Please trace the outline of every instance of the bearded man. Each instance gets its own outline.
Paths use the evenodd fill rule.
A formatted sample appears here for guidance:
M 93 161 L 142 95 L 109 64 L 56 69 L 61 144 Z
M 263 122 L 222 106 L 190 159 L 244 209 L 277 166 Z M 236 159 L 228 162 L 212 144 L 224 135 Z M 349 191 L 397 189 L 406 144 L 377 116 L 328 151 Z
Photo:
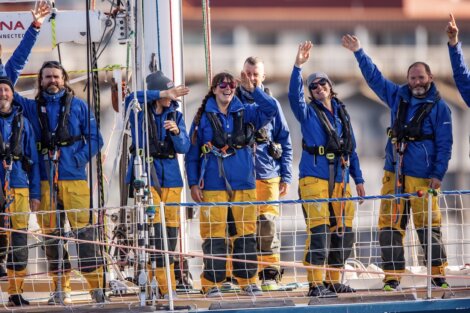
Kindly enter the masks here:
M 385 78 L 361 47 L 359 39 L 355 36 L 345 35 L 342 39 L 343 46 L 354 53 L 363 76 L 369 86 L 391 110 L 391 124 L 387 132 L 389 136 L 386 148 L 385 172 L 382 181 L 381 195 L 408 193 L 414 193 L 420 190 L 424 191 L 429 188 L 439 190 L 443 178 L 448 168 L 453 142 L 451 112 L 445 101 L 441 98 L 434 82 L 430 67 L 425 62 L 416 62 L 410 65 L 407 72 L 407 84 L 399 85 Z M 408 221 L 412 213 L 415 227 L 421 244 L 426 256 L 428 247 L 427 198 L 412 197 L 404 199 L 381 200 L 379 219 L 379 240 L 382 252 L 382 267 L 385 271 L 384 290 L 391 291 L 399 288 L 401 275 L 405 270 L 403 239 Z M 435 287 L 449 288 L 445 278 L 445 268 L 447 264 L 446 254 L 441 238 L 441 214 L 436 196 L 432 199 L 432 282 Z

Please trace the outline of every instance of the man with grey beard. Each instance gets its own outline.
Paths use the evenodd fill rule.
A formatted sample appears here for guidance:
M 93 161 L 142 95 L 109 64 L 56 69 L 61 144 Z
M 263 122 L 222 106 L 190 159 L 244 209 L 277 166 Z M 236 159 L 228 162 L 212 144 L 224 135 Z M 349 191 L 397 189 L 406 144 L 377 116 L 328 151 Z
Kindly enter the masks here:
M 451 113 L 449 108 L 441 97 L 434 83 L 430 67 L 425 62 L 416 62 L 410 65 L 407 72 L 407 85 L 398 85 L 385 78 L 361 47 L 359 39 L 355 36 L 345 35 L 342 39 L 343 46 L 354 53 L 363 76 L 369 86 L 391 110 L 391 127 L 386 131 L 389 137 L 386 150 L 385 172 L 382 181 L 381 195 L 391 194 L 414 193 L 430 188 L 439 191 L 442 180 L 448 168 L 453 143 Z M 401 274 L 405 272 L 405 264 L 403 239 L 410 214 L 413 214 L 413 219 L 420 242 L 426 255 L 428 246 L 427 237 L 427 200 L 413 196 L 408 198 L 385 199 L 381 201 L 379 217 L 379 240 L 382 252 L 382 267 L 385 271 L 384 290 L 391 291 L 399 288 Z M 447 264 L 446 254 L 441 238 L 441 213 L 438 206 L 437 197 L 433 197 L 432 204 L 432 282 L 434 286 L 445 288 L 450 287 L 445 279 L 445 268 Z

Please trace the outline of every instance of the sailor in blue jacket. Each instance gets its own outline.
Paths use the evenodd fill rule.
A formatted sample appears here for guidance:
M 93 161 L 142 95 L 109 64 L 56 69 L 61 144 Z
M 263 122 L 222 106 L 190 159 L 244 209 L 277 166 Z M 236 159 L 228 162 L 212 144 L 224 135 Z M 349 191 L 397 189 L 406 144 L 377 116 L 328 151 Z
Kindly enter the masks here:
M 301 68 L 310 56 L 310 51 L 313 45 L 309 40 L 299 45 L 295 63 L 291 76 L 288 96 L 293 113 L 300 123 L 303 139 L 302 146 L 303 150 L 299 168 L 299 190 L 301 199 L 306 200 L 325 198 L 340 198 L 351 197 L 351 192 L 349 184 L 349 174 L 354 180 L 358 196 L 365 196 L 364 183 L 357 154 L 355 141 L 350 119 L 345 106 L 337 97 L 330 79 L 325 73 L 317 72 L 308 76 L 307 85 L 310 95 L 310 104 L 305 101 Z M 341 283 L 340 273 L 337 269 L 344 267 L 344 263 L 351 253 L 354 237 L 352 230 L 354 214 L 354 206 L 352 202 L 348 202 L 313 203 L 303 204 L 303 210 L 307 227 L 308 238 L 305 247 L 304 265 L 316 266 L 316 268 L 306 270 L 310 287 L 308 295 L 314 297 L 335 297 L 337 293 L 344 293 L 355 292 L 352 288 Z M 336 270 L 327 270 L 325 280 L 323 276 L 325 263 Z
M 50 7 L 46 2 L 40 1 L 33 12 L 32 10 L 33 21 L 26 31 L 20 43 L 3 68 L 1 57 L 1 46 L 0 49 L 0 64 L 4 76 L 8 77 L 12 85 L 15 86 L 22 71 L 28 60 L 30 54 L 39 34 L 41 26 L 45 18 L 50 12 Z M 6 251 L 8 244 L 8 239 L 5 233 L 0 232 L 0 278 L 7 275 L 4 265 L 6 257 Z M 19 295 L 11 297 L 10 302 L 15 305 L 27 304 L 27 302 Z M 40 202 L 39 198 L 31 198 L 31 210 L 35 211 L 38 209 Z
M 132 156 L 129 161 L 127 177 L 127 183 L 131 184 L 134 179 L 134 159 L 135 153 L 143 153 L 148 137 L 149 149 L 149 154 L 154 160 L 149 170 L 152 186 L 151 190 L 156 208 L 155 216 L 152 222 L 155 230 L 155 249 L 164 250 L 160 208 L 158 204 L 162 201 L 166 203 L 181 203 L 181 194 L 183 186 L 183 182 L 178 160 L 177 154 L 187 154 L 190 144 L 182 113 L 177 110 L 179 106 L 176 99 L 189 93 L 189 89 L 183 86 L 175 87 L 173 82 L 160 71 L 147 75 L 147 105 L 144 110 L 139 112 L 137 118 L 138 127 L 136 127 L 134 110 L 130 107 L 134 98 L 133 93 L 126 98 L 126 107 L 132 110 L 129 118 L 133 142 L 131 148 Z M 171 252 L 176 250 L 180 220 L 179 207 L 175 206 L 165 207 L 165 218 L 168 243 L 168 248 Z M 169 291 L 166 276 L 164 254 L 152 254 L 150 258 L 156 262 L 155 277 L 158 283 L 160 294 L 167 299 Z M 176 297 L 176 287 L 174 265 L 174 258 L 170 256 L 170 274 L 173 297 Z M 143 132 L 144 122 L 144 112 L 148 113 L 148 132 Z M 136 100 L 140 103 L 144 103 L 144 92 L 138 91 Z M 136 130 L 138 130 L 139 143 L 135 142 Z M 150 270 L 150 281 L 155 274 Z
M 0 226 L 6 228 L 27 231 L 30 208 L 30 202 L 39 203 L 40 197 L 39 165 L 35 142 L 35 136 L 30 123 L 23 115 L 21 107 L 13 101 L 13 82 L 2 73 L 0 77 L 0 159 L 2 163 L 0 170 L 1 191 L 0 200 L 1 211 Z M 7 256 L 8 288 L 9 302 L 16 306 L 28 305 L 30 303 L 22 297 L 24 279 L 27 274 L 28 249 L 21 249 L 28 245 L 26 233 L 11 232 L 7 241 L 10 247 Z M 37 205 L 32 206 L 33 211 L 37 209 Z
M 468 107 L 470 107 L 470 71 L 465 61 L 462 49 L 462 45 L 458 38 L 458 34 L 459 30 L 457 26 L 454 18 L 452 14 L 450 14 L 450 20 L 448 23 L 446 30 L 449 39 L 448 46 L 449 54 L 453 72 L 453 76 L 457 87 L 461 95 Z
M 193 200 L 197 202 L 244 202 L 256 200 L 255 164 L 253 147 L 254 139 L 254 130 L 263 127 L 276 115 L 277 109 L 276 101 L 257 86 L 242 71 L 242 85 L 251 95 L 257 104 L 244 104 L 235 96 L 236 80 L 231 74 L 222 72 L 213 77 L 210 89 L 196 115 L 190 131 L 191 145 L 190 150 L 186 156 L 186 170 Z M 253 296 L 259 295 L 263 292 L 256 284 L 257 264 L 240 262 L 238 260 L 256 261 L 256 207 L 252 205 L 239 206 L 241 205 L 224 206 L 202 206 L 200 213 L 200 233 L 203 240 L 202 250 L 205 255 L 227 257 L 228 239 L 233 241 L 233 275 L 246 294 Z M 208 297 L 220 296 L 220 287 L 226 278 L 226 260 L 205 259 L 201 280 L 202 288 Z M 226 238 L 227 227 L 231 238 Z
M 391 126 L 388 131 L 389 137 L 386 148 L 385 172 L 381 194 L 413 193 L 431 188 L 438 190 L 448 167 L 453 144 L 451 112 L 445 101 L 441 98 L 434 83 L 430 68 L 425 62 L 415 62 L 408 68 L 406 85 L 398 85 L 386 79 L 361 47 L 359 39 L 355 36 L 345 35 L 342 40 L 343 46 L 354 53 L 364 78 L 370 87 L 391 110 Z M 427 238 L 427 198 L 410 197 L 410 199 L 382 200 L 379 217 L 379 241 L 382 248 L 382 266 L 386 274 L 384 280 L 384 290 L 389 291 L 398 288 L 401 276 L 395 274 L 405 272 L 403 240 L 411 208 L 418 236 L 424 250 L 428 249 Z M 433 277 L 432 281 L 435 286 L 447 289 L 448 285 L 444 277 L 447 263 L 445 250 L 441 238 L 441 214 L 438 206 L 437 197 L 433 197 L 432 210 L 432 274 L 441 277 Z
M 278 112 L 271 122 L 255 132 L 256 145 L 256 160 L 255 164 L 256 174 L 256 189 L 258 201 L 277 201 L 288 193 L 289 187 L 292 181 L 292 161 L 293 157 L 291 139 L 288 125 L 278 101 L 273 96 L 278 108 Z M 280 259 L 280 241 L 277 234 L 276 225 L 280 213 L 279 205 L 260 205 L 258 210 L 257 235 L 258 261 L 270 263 L 270 265 L 258 264 L 258 275 L 261 282 L 261 288 L 266 291 L 279 289 L 282 273 L 279 265 Z M 264 63 L 259 57 L 248 57 L 244 63 L 243 70 L 257 86 L 271 96 L 269 89 L 263 86 L 265 75 Z M 237 86 L 236 96 L 245 104 L 254 103 L 254 97 L 241 86 Z
M 50 193 L 50 185 L 57 191 L 58 202 L 57 206 L 59 210 L 64 210 L 73 230 L 76 234 L 78 239 L 89 241 L 96 241 L 96 230 L 92 227 L 93 219 L 89 209 L 90 190 L 88 189 L 86 166 L 103 146 L 103 139 L 97 127 L 97 123 L 86 102 L 76 97 L 69 83 L 69 77 L 62 65 L 55 61 L 49 61 L 44 63 L 39 72 L 38 83 L 39 89 L 35 100 L 27 99 L 15 93 L 15 101 L 22 106 L 25 116 L 31 121 L 36 137 L 36 141 L 43 160 L 40 164 L 41 188 L 41 203 L 38 216 L 38 221 L 45 234 L 62 234 L 63 220 L 57 228 L 55 205 L 51 204 Z M 46 254 L 54 284 L 53 293 L 48 303 L 52 304 L 71 303 L 70 294 L 70 277 L 71 265 L 69 261 L 68 254 L 64 247 L 58 247 L 58 242 L 46 245 Z M 77 243 L 79 269 L 87 280 L 91 293 L 92 299 L 97 302 L 104 302 L 103 285 L 103 259 L 100 252 L 99 246 L 91 243 Z M 60 262 L 58 249 L 63 249 L 64 260 L 62 264 L 64 271 L 62 278 L 62 290 L 58 290 L 58 281 L 57 270 Z M 73 209 L 81 209 L 78 211 L 69 211 Z

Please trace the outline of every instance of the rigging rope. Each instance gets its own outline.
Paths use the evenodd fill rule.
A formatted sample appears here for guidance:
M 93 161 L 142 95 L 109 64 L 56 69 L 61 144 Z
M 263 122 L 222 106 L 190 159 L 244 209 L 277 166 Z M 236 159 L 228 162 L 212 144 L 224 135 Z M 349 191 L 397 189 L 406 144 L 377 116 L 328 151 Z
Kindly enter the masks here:
M 211 37 L 210 14 L 210 3 L 209 5 L 210 0 L 202 0 L 203 19 L 204 39 L 205 54 L 206 68 L 206 75 L 207 85 L 209 88 L 211 84 L 212 74 L 212 69 L 211 46 Z

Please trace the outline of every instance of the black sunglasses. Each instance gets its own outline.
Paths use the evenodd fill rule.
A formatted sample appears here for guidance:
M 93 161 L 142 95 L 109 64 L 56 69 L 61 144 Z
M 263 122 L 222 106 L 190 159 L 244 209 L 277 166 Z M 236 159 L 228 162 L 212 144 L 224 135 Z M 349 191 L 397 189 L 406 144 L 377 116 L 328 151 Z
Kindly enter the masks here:
M 325 86 L 327 83 L 328 82 L 327 79 L 323 78 L 321 79 L 317 82 L 313 82 L 309 85 L 309 89 L 314 90 L 320 85 L 321 86 Z

